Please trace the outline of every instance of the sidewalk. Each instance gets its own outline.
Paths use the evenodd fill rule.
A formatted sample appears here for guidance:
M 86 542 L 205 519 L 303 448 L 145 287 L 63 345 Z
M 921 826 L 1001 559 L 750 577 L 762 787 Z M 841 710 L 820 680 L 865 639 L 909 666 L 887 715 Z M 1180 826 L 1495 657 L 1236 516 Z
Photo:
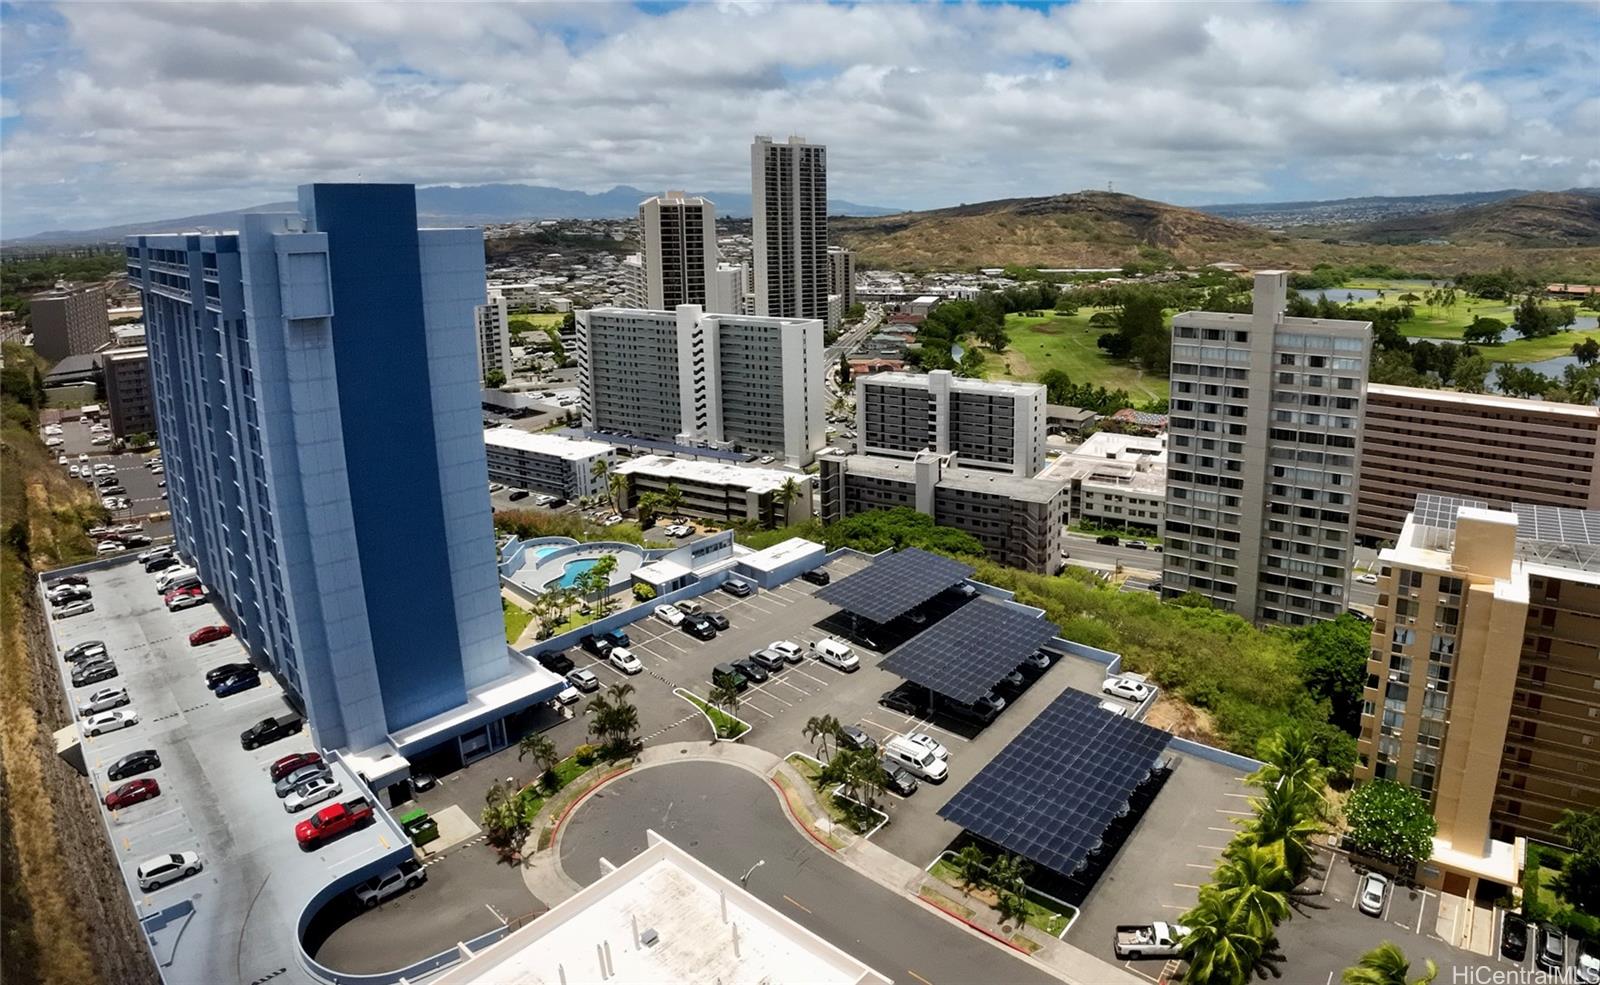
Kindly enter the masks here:
M 775 792 L 785 799 L 792 824 L 821 848 L 829 851 L 867 878 L 947 917 L 965 932 L 996 947 L 1001 947 L 1070 983 L 1149 985 L 1143 978 L 1034 929 L 1024 929 L 1028 937 L 1040 946 L 1032 954 L 1009 942 L 1016 930 L 1005 932 L 996 913 L 974 899 L 961 903 L 974 911 L 970 917 L 936 905 L 920 894 L 924 885 L 930 885 L 955 902 L 962 892 L 928 875 L 923 870 L 850 831 L 830 824 L 810 782 L 782 759 L 766 751 L 739 743 L 695 742 L 654 746 L 644 749 L 633 766 L 634 771 L 684 761 L 716 761 L 744 769 L 773 783 Z M 561 871 L 558 860 L 559 828 L 549 850 L 532 853 L 523 866 L 529 890 L 553 908 L 580 888 Z M 809 815 L 812 828 L 801 822 L 796 805 Z M 780 776 L 787 782 L 781 786 L 776 781 Z

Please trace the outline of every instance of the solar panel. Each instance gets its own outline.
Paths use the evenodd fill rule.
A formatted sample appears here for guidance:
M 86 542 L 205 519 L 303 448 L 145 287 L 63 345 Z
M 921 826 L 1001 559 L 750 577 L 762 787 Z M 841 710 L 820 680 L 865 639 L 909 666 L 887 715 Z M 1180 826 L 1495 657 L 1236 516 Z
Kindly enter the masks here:
M 889 622 L 970 576 L 975 569 L 958 561 L 915 548 L 903 548 L 897 552 L 875 560 L 870 566 L 819 590 L 816 597 L 854 615 L 879 623 Z
M 1099 708 L 1097 697 L 1070 688 L 1055 700 L 938 811 L 939 815 L 1005 850 L 1061 875 L 1072 875 L 1102 842 L 1103 835 L 1150 772 L 1153 762 L 1171 738 L 1167 732 Z
M 1059 632 L 1058 626 L 1026 610 L 981 598 L 967 604 L 892 652 L 880 665 L 887 670 L 956 701 L 970 704 L 997 684 L 1033 652 Z

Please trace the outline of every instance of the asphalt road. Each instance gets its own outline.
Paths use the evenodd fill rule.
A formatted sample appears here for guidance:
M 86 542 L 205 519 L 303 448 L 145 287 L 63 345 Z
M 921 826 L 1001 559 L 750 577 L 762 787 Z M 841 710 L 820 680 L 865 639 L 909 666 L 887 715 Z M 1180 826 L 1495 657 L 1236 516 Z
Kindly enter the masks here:
M 637 771 L 612 782 L 588 800 L 572 817 L 560 839 L 561 863 L 569 875 L 585 885 L 599 878 L 598 858 L 602 856 L 619 865 L 645 849 L 645 829 L 653 829 L 732 880 L 738 880 L 758 859 L 765 862 L 748 880 L 747 889 L 762 901 L 895 981 L 948 985 L 955 983 L 1058 983 L 1058 979 L 987 942 L 972 937 L 922 906 L 863 877 L 794 830 L 770 785 L 740 768 L 715 763 L 687 762 Z

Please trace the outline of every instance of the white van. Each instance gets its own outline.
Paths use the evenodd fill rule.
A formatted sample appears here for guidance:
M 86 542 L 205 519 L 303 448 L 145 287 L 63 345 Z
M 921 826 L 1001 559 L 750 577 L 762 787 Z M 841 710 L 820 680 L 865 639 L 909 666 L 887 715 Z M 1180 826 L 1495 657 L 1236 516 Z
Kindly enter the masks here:
M 895 736 L 887 741 L 882 748 L 882 756 L 886 761 L 905 768 L 920 778 L 935 783 L 942 782 L 948 775 L 948 765 L 931 751 L 925 747 L 903 736 Z
M 181 567 L 162 573 L 157 580 L 157 594 L 164 594 L 180 581 L 191 578 L 198 579 L 198 571 L 191 567 Z
M 853 671 L 859 668 L 860 662 L 849 646 L 831 637 L 810 643 L 810 651 L 813 656 L 821 661 L 844 671 Z
M 670 626 L 677 627 L 683 622 L 685 615 L 680 609 L 670 604 L 661 604 L 654 607 L 653 614 L 658 620 Z

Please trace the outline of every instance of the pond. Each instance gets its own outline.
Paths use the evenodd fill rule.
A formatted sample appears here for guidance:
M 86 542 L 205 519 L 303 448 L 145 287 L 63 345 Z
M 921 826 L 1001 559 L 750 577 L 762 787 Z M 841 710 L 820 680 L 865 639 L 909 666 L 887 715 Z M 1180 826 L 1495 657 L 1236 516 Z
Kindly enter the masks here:
M 1369 301 L 1377 298 L 1380 293 L 1377 289 L 1333 287 L 1334 288 L 1302 290 L 1298 292 L 1307 300 L 1316 301 L 1321 295 L 1334 303 L 1345 303 L 1349 301 Z

